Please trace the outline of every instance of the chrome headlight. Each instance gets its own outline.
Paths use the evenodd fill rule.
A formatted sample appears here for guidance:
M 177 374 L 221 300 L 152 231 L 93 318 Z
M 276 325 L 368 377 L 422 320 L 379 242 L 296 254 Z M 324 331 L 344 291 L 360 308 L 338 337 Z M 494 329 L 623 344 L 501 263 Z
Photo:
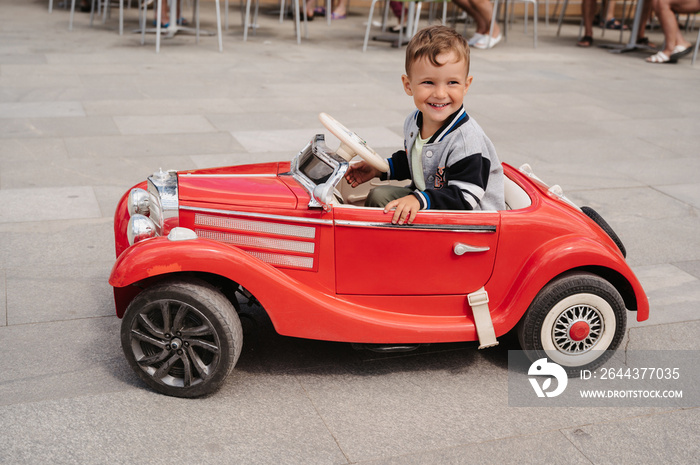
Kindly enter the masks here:
M 129 244 L 132 245 L 138 242 L 156 236 L 156 229 L 155 225 L 151 219 L 143 215 L 137 213 L 131 217 L 128 224 L 127 233 Z
M 149 211 L 149 215 L 156 227 L 156 232 L 160 235 L 166 233 L 171 229 L 179 225 L 178 210 L 179 206 L 178 197 L 178 186 L 177 175 L 175 171 L 169 171 L 165 172 L 160 170 L 148 178 Z
M 149 196 L 148 192 L 143 189 L 135 188 L 130 191 L 128 198 L 128 211 L 130 216 L 137 214 L 148 216 L 149 214 Z

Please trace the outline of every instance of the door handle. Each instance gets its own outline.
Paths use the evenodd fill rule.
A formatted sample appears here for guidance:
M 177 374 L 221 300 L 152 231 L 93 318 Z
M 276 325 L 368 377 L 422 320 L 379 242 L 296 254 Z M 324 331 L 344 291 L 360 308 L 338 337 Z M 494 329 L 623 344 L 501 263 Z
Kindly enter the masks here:
M 456 255 L 460 256 L 466 253 L 476 253 L 489 251 L 491 247 L 484 246 L 486 247 L 481 247 L 471 246 L 466 244 L 460 243 L 455 243 L 453 250 Z

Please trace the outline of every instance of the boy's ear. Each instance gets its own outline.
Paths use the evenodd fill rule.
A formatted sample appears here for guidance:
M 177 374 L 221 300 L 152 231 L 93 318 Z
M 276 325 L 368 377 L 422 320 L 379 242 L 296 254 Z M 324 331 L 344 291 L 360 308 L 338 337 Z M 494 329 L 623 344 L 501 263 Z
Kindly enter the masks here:
M 464 94 L 465 96 L 472 82 L 473 78 L 473 76 L 469 75 L 471 76 L 468 76 L 465 82 Z
M 408 96 L 413 96 L 409 78 L 406 74 L 405 74 L 401 76 L 401 77 L 404 89 Z

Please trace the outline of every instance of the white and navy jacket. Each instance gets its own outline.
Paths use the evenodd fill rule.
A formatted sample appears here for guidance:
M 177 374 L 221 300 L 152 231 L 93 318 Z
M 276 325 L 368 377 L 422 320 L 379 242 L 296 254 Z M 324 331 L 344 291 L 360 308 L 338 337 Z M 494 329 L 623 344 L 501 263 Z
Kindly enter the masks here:
M 426 189 L 423 191 L 415 189 L 413 193 L 418 199 L 422 209 L 461 210 L 505 210 L 503 170 L 493 145 L 481 128 L 466 112 L 461 106 L 430 139 L 422 148 L 422 163 Z M 410 160 L 410 153 L 422 125 L 422 113 L 417 110 L 406 119 L 404 126 L 404 150 L 396 152 L 388 159 L 390 170 L 381 178 L 399 180 L 414 179 Z

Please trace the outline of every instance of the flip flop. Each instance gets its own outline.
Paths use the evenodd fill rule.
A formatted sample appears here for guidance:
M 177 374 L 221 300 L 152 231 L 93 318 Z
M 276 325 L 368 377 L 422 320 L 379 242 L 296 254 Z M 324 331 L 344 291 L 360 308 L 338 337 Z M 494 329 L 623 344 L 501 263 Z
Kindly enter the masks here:
M 592 46 L 593 42 L 593 38 L 590 36 L 584 36 L 577 42 L 577 46 L 587 48 Z
M 612 18 L 606 22 L 604 23 L 606 24 L 601 23 L 601 27 L 604 27 L 605 29 L 616 30 L 628 30 L 628 26 L 621 24 L 616 18 Z
M 669 63 L 674 63 L 677 61 L 674 61 L 662 51 L 660 51 L 655 54 L 647 58 L 646 61 L 649 63 L 656 63 L 660 64 Z
M 669 60 L 673 62 L 675 62 L 679 59 L 689 54 L 692 50 L 692 45 L 685 47 L 681 45 L 677 45 L 674 49 L 672 54 L 670 55 Z
M 641 37 L 636 40 L 636 44 L 640 46 L 648 47 L 654 49 L 656 48 L 656 45 L 649 40 L 648 37 Z
M 331 19 L 334 20 L 340 20 L 345 19 L 347 18 L 347 14 L 340 15 L 335 13 L 331 13 Z
M 325 7 L 316 7 L 314 10 L 314 14 L 316 15 L 325 16 L 326 12 L 326 11 Z

